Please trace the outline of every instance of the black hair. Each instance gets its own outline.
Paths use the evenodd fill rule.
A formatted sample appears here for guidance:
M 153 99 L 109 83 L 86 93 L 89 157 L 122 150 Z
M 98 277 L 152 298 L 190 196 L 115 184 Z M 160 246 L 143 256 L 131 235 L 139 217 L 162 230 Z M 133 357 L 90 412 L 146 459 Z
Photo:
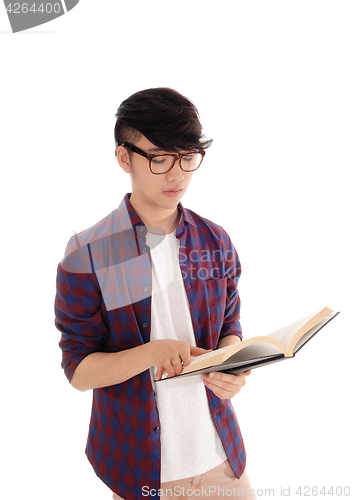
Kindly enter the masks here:
M 139 91 L 123 101 L 119 107 L 115 116 L 117 118 L 114 131 L 115 148 L 125 142 L 135 142 L 142 134 L 151 142 L 165 152 L 183 151 L 203 151 L 212 144 L 212 139 L 205 140 L 203 134 L 198 112 L 194 104 L 188 99 L 173 89 L 160 87 Z

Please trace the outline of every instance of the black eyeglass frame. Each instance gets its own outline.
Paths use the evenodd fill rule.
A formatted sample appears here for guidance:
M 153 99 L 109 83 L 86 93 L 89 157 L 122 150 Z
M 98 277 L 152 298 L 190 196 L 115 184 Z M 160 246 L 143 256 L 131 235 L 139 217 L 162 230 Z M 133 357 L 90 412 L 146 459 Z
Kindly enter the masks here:
M 192 172 L 198 169 L 203 161 L 205 155 L 205 151 L 187 151 L 181 154 L 173 153 L 163 153 L 149 154 L 144 151 L 138 147 L 129 142 L 125 142 L 120 145 L 126 147 L 130 150 L 148 159 L 149 163 L 149 168 L 151 172 L 155 175 L 163 175 L 171 171 L 177 161 L 179 161 L 180 167 L 183 171 L 188 172 Z M 158 173 L 153 172 L 151 167 L 151 163 L 154 158 L 160 156 L 174 156 L 174 161 L 171 166 L 166 172 Z M 181 162 L 182 157 L 186 156 L 190 154 L 195 154 L 193 153 L 200 154 L 202 158 L 197 168 L 191 170 L 187 170 L 183 169 Z

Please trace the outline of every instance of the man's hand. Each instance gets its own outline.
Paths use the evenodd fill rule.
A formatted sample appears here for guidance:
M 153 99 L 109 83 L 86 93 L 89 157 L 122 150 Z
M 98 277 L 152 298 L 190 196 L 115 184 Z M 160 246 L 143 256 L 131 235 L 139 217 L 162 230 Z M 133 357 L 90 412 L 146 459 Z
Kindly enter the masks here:
M 246 383 L 246 378 L 251 372 L 250 370 L 236 375 L 222 372 L 211 372 L 207 374 L 202 374 L 201 376 L 205 385 L 217 396 L 222 399 L 230 399 L 236 395 Z
M 153 350 L 152 356 L 157 369 L 155 376 L 155 380 L 160 380 L 165 371 L 170 377 L 181 373 L 183 366 L 189 366 L 191 356 L 198 356 L 211 351 L 189 345 L 187 343 L 180 341 L 168 339 L 162 339 L 149 342 Z

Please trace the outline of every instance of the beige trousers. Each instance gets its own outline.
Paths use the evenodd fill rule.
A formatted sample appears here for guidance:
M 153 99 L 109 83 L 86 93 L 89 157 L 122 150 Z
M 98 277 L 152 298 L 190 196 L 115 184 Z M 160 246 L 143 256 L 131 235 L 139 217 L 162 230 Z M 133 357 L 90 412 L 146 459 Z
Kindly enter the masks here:
M 185 500 L 201 498 L 206 498 L 209 500 L 236 499 L 249 499 L 256 500 L 255 492 L 250 483 L 247 473 L 245 469 L 239 480 L 234 474 L 227 459 L 221 464 L 205 473 L 197 476 L 170 482 L 162 483 L 160 487 L 162 493 L 159 500 L 173 500 L 179 498 Z M 124 500 L 114 493 L 113 500 Z

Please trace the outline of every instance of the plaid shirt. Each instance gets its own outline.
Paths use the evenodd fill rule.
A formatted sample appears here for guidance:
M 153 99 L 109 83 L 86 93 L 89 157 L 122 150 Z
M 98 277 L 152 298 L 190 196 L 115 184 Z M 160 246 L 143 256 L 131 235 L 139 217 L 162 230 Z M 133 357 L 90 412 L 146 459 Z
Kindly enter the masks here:
M 127 193 L 117 209 L 93 226 L 71 237 L 64 256 L 58 266 L 55 305 L 55 325 L 61 332 L 60 346 L 63 354 L 62 368 L 70 381 L 80 361 L 93 352 L 115 352 L 132 348 L 150 341 L 152 272 L 150 250 L 146 243 L 146 227 L 129 201 L 130 193 Z M 110 489 L 126 500 L 145 499 L 147 492 L 160 489 L 161 454 L 160 449 L 160 424 L 149 369 L 120 384 L 93 390 L 93 400 L 86 454 L 96 473 Z M 228 335 L 237 335 L 242 339 L 240 320 L 240 302 L 237 286 L 241 271 L 239 259 L 228 235 L 223 228 L 178 204 L 183 216 L 175 235 L 180 241 L 180 266 L 189 303 L 196 344 L 205 349 L 216 349 L 220 339 Z M 212 391 L 206 388 L 211 414 L 231 466 L 236 476 L 240 477 L 245 467 L 246 455 L 238 421 L 230 400 L 218 398 Z

